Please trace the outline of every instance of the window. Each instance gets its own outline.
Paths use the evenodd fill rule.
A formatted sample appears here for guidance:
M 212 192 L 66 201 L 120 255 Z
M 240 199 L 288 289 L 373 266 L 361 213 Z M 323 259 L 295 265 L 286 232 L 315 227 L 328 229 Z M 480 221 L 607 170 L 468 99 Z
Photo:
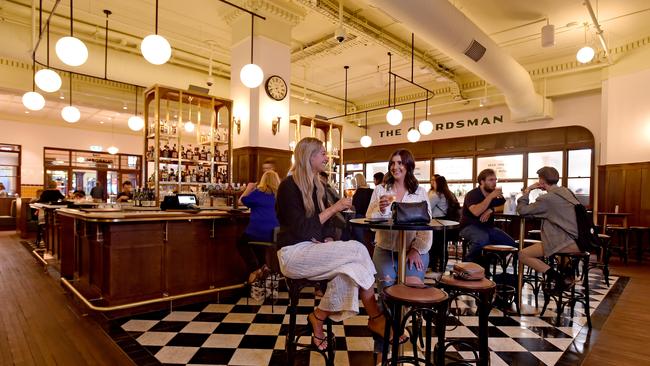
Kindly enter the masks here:
M 578 199 L 583 205 L 588 206 L 590 201 L 591 171 L 592 162 L 591 164 L 592 150 L 590 149 L 583 149 L 579 150 L 568 150 L 568 168 L 567 187 L 573 191 Z
M 462 205 L 465 195 L 468 191 L 474 188 L 473 158 L 462 158 L 438 158 L 434 159 L 434 173 L 445 177 L 448 183 L 449 189 L 457 198 Z
M 528 186 L 538 181 L 537 170 L 545 166 L 550 166 L 556 168 L 560 175 L 560 180 L 557 185 L 562 185 L 563 169 L 563 151 L 551 151 L 549 152 L 537 152 L 528 154 L 528 177 L 527 186 Z M 531 203 L 534 202 L 537 196 L 537 192 L 533 192 L 531 195 Z
M 380 172 L 386 174 L 387 172 L 388 167 L 388 163 L 386 162 L 377 162 L 375 163 L 367 163 L 366 166 L 366 175 L 369 186 L 374 189 L 374 185 L 373 178 L 374 174 Z
M 506 180 L 519 180 L 523 179 L 523 154 L 518 154 L 516 155 L 508 155 L 485 157 L 479 157 L 477 160 L 477 176 L 483 169 L 493 169 L 496 173 L 497 178 L 501 181 Z
M 17 193 L 20 194 L 20 145 L 0 144 L 0 182 L 5 186 L 5 191 L 9 196 Z

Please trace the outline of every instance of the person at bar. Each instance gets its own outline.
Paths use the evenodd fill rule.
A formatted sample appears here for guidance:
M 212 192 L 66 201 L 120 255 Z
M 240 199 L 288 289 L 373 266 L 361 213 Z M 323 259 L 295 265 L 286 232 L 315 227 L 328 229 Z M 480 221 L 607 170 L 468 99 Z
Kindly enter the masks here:
M 6 188 L 3 183 L 0 182 L 0 197 L 7 197 L 8 195 Z
M 524 217 L 531 217 L 542 218 L 541 233 L 541 243 L 534 244 L 520 251 L 519 256 L 521 262 L 540 273 L 544 273 L 547 281 L 547 289 L 552 288 L 551 284 L 569 285 L 573 278 L 572 274 L 562 275 L 539 258 L 558 253 L 581 252 L 575 241 L 578 231 L 574 206 L 579 203 L 576 197 L 567 187 L 557 186 L 559 179 L 559 172 L 553 167 L 545 166 L 537 171 L 539 181 L 524 189 L 523 194 L 517 201 L 517 212 Z M 530 203 L 529 194 L 536 189 L 540 189 L 547 192 L 547 194 L 539 195 L 534 203 Z
M 280 181 L 278 174 L 272 170 L 267 170 L 261 177 L 259 184 L 249 183 L 239 199 L 241 204 L 244 205 L 250 209 L 250 216 L 249 223 L 237 244 L 237 248 L 246 265 L 247 270 L 249 274 L 248 283 L 251 284 L 267 276 L 270 271 L 269 267 L 265 264 L 265 252 L 263 248 L 252 246 L 248 243 L 252 241 L 269 242 L 274 242 L 274 230 L 279 224 L 276 215 L 275 209 L 276 197 Z
M 354 178 L 355 178 L 357 188 L 353 196 L 352 203 L 355 211 L 354 218 L 361 218 L 365 217 L 372 196 L 373 190 L 369 187 L 363 174 L 361 173 L 357 173 Z M 352 236 L 353 239 L 358 241 L 364 243 L 364 237 L 367 232 L 371 232 L 366 228 L 357 226 L 351 228 Z
M 92 188 L 90 192 L 91 197 L 95 200 L 96 200 L 100 201 L 104 199 L 104 189 L 102 185 L 98 180 L 95 184 L 95 187 Z
M 261 168 L 262 172 L 262 173 L 266 173 L 268 171 L 276 171 L 276 163 L 274 159 L 270 158 L 264 161 Z
M 335 321 L 341 321 L 357 314 L 359 310 L 358 300 L 360 297 L 369 316 L 368 329 L 377 336 L 383 338 L 385 319 L 377 303 L 374 291 L 375 267 L 364 245 L 356 241 L 333 241 L 334 232 L 331 221 L 333 215 L 352 206 L 351 198 L 342 198 L 329 206 L 325 196 L 325 188 L 319 178 L 319 173 L 325 170 L 328 159 L 324 144 L 316 138 L 308 137 L 302 139 L 294 150 L 295 162 L 291 169 L 292 174 L 284 179 L 279 186 L 276 207 L 280 228 L 278 235 L 278 258 L 282 273 L 289 278 L 306 278 L 312 280 L 329 280 L 327 288 L 318 306 L 308 317 L 308 321 L 313 330 L 313 345 L 321 350 L 326 349 L 327 343 L 323 329 L 323 323 L 328 317 Z
M 132 185 L 131 181 L 127 180 L 122 183 L 122 191 L 117 194 L 116 202 L 126 202 L 133 199 L 133 192 Z
M 431 187 L 428 196 L 432 214 L 432 218 L 440 218 L 454 221 L 458 221 L 460 217 L 460 205 L 456 197 L 450 190 L 445 177 L 437 174 L 431 178 Z M 445 259 L 445 235 L 434 235 L 433 240 L 433 244 L 429 252 L 430 264 L 431 268 L 444 271 Z M 451 230 L 446 238 L 449 240 L 456 240 L 458 230 Z
M 419 185 L 414 173 L 415 163 L 412 153 L 405 149 L 398 149 L 389 157 L 388 172 L 384 178 L 384 184 L 376 186 L 371 199 L 366 216 L 370 218 L 390 217 L 391 213 L 390 205 L 394 202 L 426 202 L 430 213 L 431 209 L 425 188 Z M 395 284 L 398 276 L 398 231 L 376 230 L 375 235 L 376 245 L 373 254 L 373 259 L 377 272 L 377 291 L 381 294 L 384 288 Z M 405 231 L 406 246 L 403 250 L 407 251 L 406 258 L 405 279 L 406 283 L 422 285 L 429 262 L 429 251 L 432 245 L 432 231 Z M 375 342 L 375 352 L 380 353 L 382 349 L 382 342 Z M 405 342 L 407 338 L 402 334 L 400 341 Z
M 385 176 L 383 172 L 378 172 L 373 175 L 373 178 L 375 186 L 378 186 L 383 184 L 384 176 Z
M 54 181 L 50 181 L 47 186 L 47 189 L 43 190 L 39 197 L 38 202 L 41 203 L 51 203 L 56 202 L 60 200 L 64 200 L 65 196 L 61 192 L 61 191 L 57 189 L 57 183 Z M 43 210 L 38 210 L 41 211 Z
M 506 201 L 503 197 L 501 188 L 496 186 L 497 180 L 496 173 L 491 169 L 484 169 L 479 174 L 477 178 L 478 187 L 468 192 L 465 196 L 460 224 L 461 229 L 460 233 L 470 244 L 470 248 L 468 253 L 464 259 L 466 261 L 477 261 L 481 253 L 483 247 L 489 244 L 517 246 L 515 241 L 505 232 L 495 227 L 493 214 L 496 207 L 503 205 Z

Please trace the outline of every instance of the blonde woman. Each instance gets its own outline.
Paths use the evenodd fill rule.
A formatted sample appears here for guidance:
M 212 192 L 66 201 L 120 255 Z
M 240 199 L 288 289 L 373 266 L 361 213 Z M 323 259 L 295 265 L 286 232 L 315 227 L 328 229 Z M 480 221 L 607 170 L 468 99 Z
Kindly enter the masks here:
M 294 152 L 295 162 L 291 170 L 291 175 L 283 180 L 279 187 L 276 206 L 280 227 L 278 238 L 279 251 L 278 256 L 282 273 L 289 278 L 304 278 L 312 280 L 329 280 L 326 291 L 315 311 L 308 316 L 308 321 L 314 332 L 312 343 L 320 350 L 327 349 L 327 342 L 323 330 L 323 323 L 328 317 L 335 321 L 341 321 L 358 313 L 358 302 L 359 296 L 369 315 L 368 328 L 379 337 L 383 336 L 385 319 L 377 304 L 373 290 L 375 268 L 367 250 L 362 244 L 356 241 L 333 241 L 334 230 L 330 219 L 337 213 L 351 207 L 351 198 L 343 198 L 328 206 L 323 185 L 319 178 L 319 173 L 324 171 L 328 159 L 322 141 L 309 137 L 301 140 L 297 145 Z
M 270 271 L 265 263 L 265 254 L 263 250 L 259 248 L 254 248 L 247 243 L 253 241 L 259 241 L 272 242 L 274 229 L 279 225 L 275 211 L 275 200 L 280 182 L 278 174 L 273 171 L 266 171 L 262 176 L 259 184 L 249 183 L 240 198 L 240 203 L 246 206 L 251 210 L 249 223 L 238 243 L 237 247 L 249 273 L 248 284 L 253 283 L 266 275 Z

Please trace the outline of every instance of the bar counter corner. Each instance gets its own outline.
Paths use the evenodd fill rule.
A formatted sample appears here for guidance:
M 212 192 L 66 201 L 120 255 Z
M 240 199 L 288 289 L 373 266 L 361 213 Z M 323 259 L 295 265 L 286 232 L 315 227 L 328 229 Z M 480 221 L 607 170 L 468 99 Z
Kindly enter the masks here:
M 133 303 L 171 297 L 223 287 L 243 284 L 247 275 L 244 264 L 236 248 L 237 240 L 248 223 L 248 213 L 207 210 L 195 213 L 159 211 L 101 212 L 86 212 L 76 209 L 64 208 L 57 210 L 60 247 L 61 277 L 70 282 L 78 292 L 94 304 L 107 308 L 125 306 Z

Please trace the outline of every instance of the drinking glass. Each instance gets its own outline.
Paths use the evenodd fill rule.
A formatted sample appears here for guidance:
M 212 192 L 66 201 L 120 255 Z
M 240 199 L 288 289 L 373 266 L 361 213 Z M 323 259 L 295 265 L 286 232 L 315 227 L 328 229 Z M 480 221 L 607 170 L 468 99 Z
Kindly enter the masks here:
M 355 180 L 353 176 L 347 176 L 344 181 L 344 192 L 346 197 L 351 198 L 353 198 L 352 197 L 356 191 L 357 187 L 356 178 Z M 352 213 L 355 211 L 350 208 L 342 212 L 348 213 Z
M 385 210 L 385 214 L 389 212 L 390 212 L 392 203 L 396 200 L 396 196 L 394 192 L 387 192 L 385 196 L 389 203 L 389 204 Z

